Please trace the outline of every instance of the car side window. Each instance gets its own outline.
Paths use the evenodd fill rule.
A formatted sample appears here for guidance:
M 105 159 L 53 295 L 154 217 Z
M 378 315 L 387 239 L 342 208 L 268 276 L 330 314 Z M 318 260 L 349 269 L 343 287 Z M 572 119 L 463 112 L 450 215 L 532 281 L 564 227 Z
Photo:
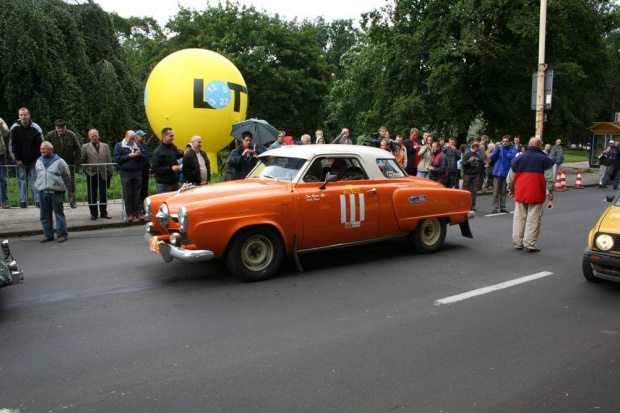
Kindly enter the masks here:
M 400 166 L 394 159 L 377 159 L 377 164 L 382 173 L 385 177 L 390 179 L 393 178 L 400 178 L 405 176 L 405 174 Z
M 325 182 L 329 176 L 330 180 L 340 181 L 363 180 L 368 179 L 368 176 L 362 167 L 361 163 L 356 158 L 322 157 L 314 160 L 303 178 L 303 182 Z

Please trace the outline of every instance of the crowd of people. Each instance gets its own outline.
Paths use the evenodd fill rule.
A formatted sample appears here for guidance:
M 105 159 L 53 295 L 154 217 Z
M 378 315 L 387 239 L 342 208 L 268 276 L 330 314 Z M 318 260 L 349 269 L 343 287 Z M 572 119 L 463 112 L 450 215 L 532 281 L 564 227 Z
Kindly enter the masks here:
M 44 135 L 42 128 L 30 119 L 28 108 L 19 108 L 18 119 L 10 127 L 0 118 L 0 204 L 3 209 L 10 208 L 7 191 L 6 168 L 9 154 L 15 164 L 19 191 L 19 207 L 27 209 L 30 185 L 34 204 L 40 208 L 45 242 L 53 241 L 52 226 L 52 212 L 57 216 L 56 241 L 63 242 L 68 238 L 63 209 L 64 193 L 68 192 L 69 207 L 76 208 L 75 171 L 81 168 L 85 174 L 91 220 L 112 218 L 107 213 L 107 194 L 116 163 L 120 172 L 127 221 L 144 220 L 143 202 L 148 195 L 148 183 L 152 172 L 155 180 L 157 193 L 177 191 L 180 185 L 205 185 L 211 181 L 210 161 L 202 149 L 202 137 L 194 136 L 184 149 L 175 147 L 173 128 L 167 127 L 162 130 L 160 145 L 150 154 L 145 140 L 146 132 L 128 130 L 121 141 L 112 148 L 100 141 L 97 129 L 88 130 L 88 143 L 81 145 L 76 134 L 68 129 L 66 121 L 59 119 L 54 122 L 54 130 Z M 486 134 L 458 146 L 456 137 L 435 139 L 429 131 L 421 133 L 417 128 L 410 129 L 408 139 L 399 134 L 392 139 L 386 127 L 380 126 L 377 135 L 365 143 L 390 152 L 409 175 L 436 181 L 448 188 L 462 188 L 472 194 L 472 209 L 476 210 L 476 195 L 493 189 L 492 213 L 507 213 L 506 198 L 514 189 L 515 160 L 532 150 L 536 156 L 546 156 L 551 170 L 542 172 L 545 182 L 554 179 L 564 160 L 564 152 L 561 139 L 557 139 L 554 145 L 531 140 L 526 146 L 522 144 L 519 136 L 503 136 L 498 143 L 491 142 Z M 233 148 L 225 165 L 230 169 L 230 180 L 243 179 L 256 164 L 258 155 L 265 151 L 288 145 L 327 144 L 322 130 L 317 129 L 313 140 L 309 134 L 303 134 L 298 142 L 284 131 L 279 131 L 277 139 L 266 148 L 253 144 L 252 132 L 243 132 L 239 146 Z M 598 157 L 600 165 L 600 187 L 604 189 L 610 182 L 617 189 L 620 176 L 620 141 L 611 141 Z M 354 144 L 348 128 L 343 128 L 331 144 Z M 526 244 L 532 249 L 536 243 L 514 242 L 516 247 Z M 520 216 L 528 216 L 527 210 L 522 210 Z M 3 142 L 8 135 L 8 146 Z
M 176 191 L 182 178 L 186 184 L 203 185 L 211 181 L 211 172 L 209 160 L 202 148 L 202 137 L 194 136 L 185 151 L 173 145 L 174 131 L 170 128 L 163 128 L 161 142 L 151 156 L 145 140 L 146 132 L 127 130 L 124 138 L 111 149 L 99 139 L 99 133 L 95 128 L 88 131 L 88 143 L 81 144 L 76 134 L 68 129 L 66 121 L 59 119 L 54 122 L 54 130 L 44 135 L 42 128 L 31 120 L 29 110 L 23 107 L 18 110 L 18 120 L 10 126 L 0 118 L 0 204 L 2 209 L 10 209 L 6 180 L 9 155 L 16 167 L 20 208 L 27 208 L 30 192 L 35 206 L 39 208 L 44 237 L 40 242 L 45 243 L 55 240 L 60 243 L 65 242 L 68 236 L 64 208 L 65 192 L 68 197 L 70 208 L 77 208 L 75 181 L 75 170 L 83 169 L 86 179 L 90 219 L 111 219 L 107 210 L 107 194 L 114 171 L 114 163 L 119 166 L 127 221 L 144 220 L 143 201 L 148 195 L 148 183 L 151 171 L 156 182 L 157 193 Z M 56 221 L 56 238 L 53 233 L 53 216 Z M 181 178 L 181 163 L 184 172 Z M 8 144 L 3 140 L 8 136 Z

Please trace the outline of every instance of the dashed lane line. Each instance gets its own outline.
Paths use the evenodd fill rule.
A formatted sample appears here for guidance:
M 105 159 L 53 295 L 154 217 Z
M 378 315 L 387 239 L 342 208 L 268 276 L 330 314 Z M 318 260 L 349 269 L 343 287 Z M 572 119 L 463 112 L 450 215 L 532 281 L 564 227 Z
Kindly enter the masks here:
M 538 273 L 522 277 L 497 284 L 456 295 L 440 299 L 433 302 L 436 306 L 455 303 L 461 301 L 474 297 L 497 291 L 511 287 L 548 276 L 554 274 L 548 271 L 544 271 Z

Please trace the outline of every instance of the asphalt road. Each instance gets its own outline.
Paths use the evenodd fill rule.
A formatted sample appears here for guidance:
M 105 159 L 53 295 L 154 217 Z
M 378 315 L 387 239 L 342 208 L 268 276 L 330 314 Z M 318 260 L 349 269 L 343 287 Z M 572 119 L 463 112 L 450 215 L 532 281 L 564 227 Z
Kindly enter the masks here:
M 11 240 L 13 250 L 25 272 L 25 283 L 0 290 L 0 407 L 27 412 L 372 412 L 395 411 L 420 412 L 619 412 L 620 284 L 588 284 L 581 275 L 581 259 L 588 232 L 606 206 L 601 189 L 591 188 L 558 194 L 552 212 L 544 214 L 539 254 L 511 249 L 512 215 L 483 216 L 490 211 L 490 197 L 479 197 L 478 217 L 472 221 L 473 240 L 461 237 L 457 227 L 450 228 L 444 251 L 426 257 L 410 253 L 401 241 L 302 256 L 303 274 L 288 260 L 278 278 L 263 283 L 243 284 L 228 276 L 220 263 L 165 263 L 149 251 L 140 228 L 73 233 L 66 244 L 38 244 L 39 237 Z M 437 305 L 439 299 L 545 271 L 553 273 L 539 279 L 447 305 Z

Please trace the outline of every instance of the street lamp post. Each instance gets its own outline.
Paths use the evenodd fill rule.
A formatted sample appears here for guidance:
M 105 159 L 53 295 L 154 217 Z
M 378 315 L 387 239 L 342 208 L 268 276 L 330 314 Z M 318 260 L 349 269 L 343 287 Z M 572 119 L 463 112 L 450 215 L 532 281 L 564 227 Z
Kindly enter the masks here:
M 536 116 L 536 137 L 543 138 L 544 107 L 545 87 L 545 70 L 547 66 L 545 63 L 546 22 L 547 0 L 541 0 L 540 7 L 540 17 L 539 40 L 539 58 L 537 76 Z

